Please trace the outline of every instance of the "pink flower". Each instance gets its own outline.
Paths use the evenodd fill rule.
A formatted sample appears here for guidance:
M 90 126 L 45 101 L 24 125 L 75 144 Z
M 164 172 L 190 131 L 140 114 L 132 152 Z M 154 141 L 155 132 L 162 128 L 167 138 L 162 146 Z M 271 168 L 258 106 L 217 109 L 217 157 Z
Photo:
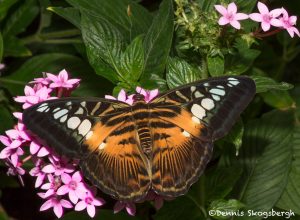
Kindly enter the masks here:
M 60 158 L 58 158 L 58 159 L 52 156 L 50 156 L 49 159 L 51 163 L 43 167 L 43 172 L 51 174 L 50 173 L 57 175 L 61 175 L 65 173 L 72 173 L 75 169 L 75 167 L 71 164 L 67 163 L 66 159 Z
M 30 153 L 33 155 L 37 153 L 38 158 L 39 157 L 43 157 L 49 155 L 50 152 L 49 152 L 47 148 L 43 146 L 35 140 L 32 140 L 30 144 Z
M 64 195 L 68 193 L 70 201 L 71 200 L 75 205 L 78 201 L 78 196 L 82 191 L 86 191 L 86 189 L 83 183 L 82 182 L 82 177 L 79 171 L 76 171 L 72 176 L 72 178 L 70 175 L 66 174 L 62 176 L 62 182 L 66 185 L 62 185 L 57 191 L 57 194 L 60 195 Z
M 240 25 L 239 20 L 244 20 L 248 18 L 248 15 L 247 15 L 243 13 L 237 13 L 237 7 L 235 3 L 233 2 L 229 4 L 227 8 L 221 5 L 215 5 L 215 9 L 223 16 L 219 18 L 218 24 L 220 25 L 224 25 L 229 24 L 235 28 L 236 29 L 240 29 Z
M 280 16 L 282 12 L 282 9 L 276 9 L 269 11 L 268 7 L 264 4 L 262 2 L 258 2 L 257 6 L 260 13 L 253 13 L 248 16 L 253 20 L 257 22 L 261 22 L 261 29 L 262 27 L 263 31 L 267 31 L 270 29 L 271 25 L 278 27 L 279 24 L 280 26 L 280 22 L 279 19 L 275 19 Z
M 0 70 L 4 69 L 6 65 L 2 63 L 0 63 Z
M 130 105 L 132 105 L 134 101 L 133 98 L 134 98 L 134 94 L 128 96 L 125 91 L 125 90 L 122 89 L 119 93 L 117 98 L 114 97 L 109 95 L 105 95 L 105 97 L 106 99 L 117 100 L 128 103 Z M 158 95 L 159 91 L 158 89 L 150 90 L 146 90 L 140 87 L 136 87 L 136 92 L 143 95 L 144 96 L 144 100 L 148 103 L 149 102 Z
M 136 207 L 134 203 L 133 202 L 129 202 L 117 201 L 115 204 L 113 210 L 114 208 L 114 213 L 118 213 L 119 212 L 123 209 L 125 208 L 128 214 L 132 216 L 134 216 L 136 212 Z
M 119 93 L 117 98 L 114 97 L 109 95 L 105 95 L 105 98 L 108 99 L 121 101 L 129 104 L 130 105 L 134 104 L 133 103 L 133 96 L 135 95 L 129 95 L 129 96 L 127 95 L 125 90 L 122 89 Z
M 59 197 L 54 196 L 49 199 L 41 206 L 40 211 L 43 211 L 53 207 L 53 210 L 56 216 L 59 218 L 63 215 L 63 208 L 71 208 L 73 207 L 71 203 L 68 201 L 64 199 L 60 199 Z
M 54 176 L 50 174 L 48 174 L 47 177 L 49 182 L 42 185 L 40 189 L 47 190 L 45 193 L 45 198 L 46 198 L 52 195 L 56 194 L 57 189 L 61 186 L 61 180 L 60 176 Z
M 48 86 L 50 83 L 51 82 L 49 78 L 45 77 L 40 77 L 42 78 L 34 78 L 34 80 L 29 83 L 32 83 L 43 86 Z M 46 75 L 45 73 L 42 75 Z
M 46 74 L 48 79 L 52 81 L 51 85 L 50 83 L 50 88 L 68 88 L 68 89 L 77 87 L 80 81 L 80 79 L 69 79 L 69 76 L 66 70 L 65 69 L 61 71 L 60 71 L 58 75 L 59 76 L 53 75 L 55 74 L 48 73 Z
M 25 109 L 35 104 L 46 100 L 49 99 L 51 91 L 52 90 L 46 87 L 41 87 L 40 89 L 36 90 L 29 86 L 25 86 L 24 92 L 25 94 L 25 96 L 18 96 L 15 98 L 13 99 L 17 102 L 24 103 L 22 107 Z
M 46 173 L 42 171 L 42 168 L 44 164 L 42 160 L 41 159 L 37 159 L 35 163 L 35 167 L 31 169 L 29 173 L 30 173 L 31 176 L 35 176 L 36 178 L 35 186 L 36 188 L 40 187 L 43 183 L 46 176 Z
M 136 92 L 143 95 L 146 98 L 144 98 L 147 103 L 149 102 L 159 94 L 159 90 L 158 89 L 150 90 L 146 90 L 140 87 L 136 87 Z
M 81 200 L 76 204 L 75 209 L 77 211 L 81 211 L 85 209 L 87 209 L 87 212 L 90 217 L 94 217 L 95 215 L 95 206 L 101 206 L 105 203 L 103 199 L 97 198 L 94 197 L 95 192 L 92 192 L 89 190 L 84 193 L 80 193 L 79 196 L 79 197 Z
M 282 9 L 282 14 L 283 16 L 279 19 L 280 21 L 280 25 L 279 23 L 278 27 L 281 27 L 287 30 L 290 36 L 293 38 L 295 33 L 299 38 L 300 36 L 299 30 L 295 27 L 294 27 L 297 21 L 297 17 L 295 16 L 289 16 L 287 11 L 283 8 Z

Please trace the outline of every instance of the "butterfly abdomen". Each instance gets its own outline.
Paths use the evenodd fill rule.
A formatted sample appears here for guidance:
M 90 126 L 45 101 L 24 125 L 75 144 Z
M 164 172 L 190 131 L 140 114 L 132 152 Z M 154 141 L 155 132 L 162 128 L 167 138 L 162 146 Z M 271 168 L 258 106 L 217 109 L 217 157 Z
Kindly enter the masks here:
M 152 147 L 151 136 L 150 132 L 149 123 L 149 119 L 150 115 L 148 107 L 144 100 L 138 100 L 133 104 L 132 111 L 132 115 L 135 122 L 136 128 L 138 135 L 138 136 L 142 150 L 146 155 L 147 157 L 151 157 Z

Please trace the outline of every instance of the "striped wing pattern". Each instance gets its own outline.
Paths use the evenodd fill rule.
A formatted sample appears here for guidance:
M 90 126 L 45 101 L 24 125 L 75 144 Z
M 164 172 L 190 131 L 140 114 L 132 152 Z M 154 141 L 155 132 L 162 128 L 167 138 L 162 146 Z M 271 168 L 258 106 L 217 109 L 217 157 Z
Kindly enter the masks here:
M 97 98 L 68 98 L 46 101 L 33 106 L 23 112 L 23 121 L 29 130 L 60 154 L 73 158 L 79 159 L 84 176 L 104 192 L 119 200 L 126 201 L 138 201 L 144 198 L 150 189 L 165 197 L 175 197 L 186 193 L 189 188 L 201 175 L 211 157 L 213 146 L 213 141 L 222 137 L 228 132 L 255 94 L 255 84 L 250 78 L 240 77 L 225 77 L 196 82 L 171 90 L 148 103 L 144 101 L 142 95 L 136 95 L 132 107 L 122 102 Z

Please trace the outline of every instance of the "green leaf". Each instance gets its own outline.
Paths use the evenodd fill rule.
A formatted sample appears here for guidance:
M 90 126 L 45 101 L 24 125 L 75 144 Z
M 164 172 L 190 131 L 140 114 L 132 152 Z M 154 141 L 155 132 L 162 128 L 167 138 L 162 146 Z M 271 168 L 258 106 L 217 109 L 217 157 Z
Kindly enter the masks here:
M 152 23 L 152 24 L 147 33 L 145 37 L 144 43 L 145 57 L 145 63 L 144 72 L 142 76 L 142 81 L 147 80 L 150 74 L 155 74 L 162 77 L 169 54 L 172 42 L 174 21 L 173 20 L 173 4 L 171 0 L 164 0 L 161 4 L 158 12 Z
M 259 94 L 263 97 L 265 103 L 275 108 L 281 109 L 285 109 L 293 107 L 295 102 L 294 101 L 292 97 L 290 95 L 288 91 L 272 90 L 269 91 L 264 93 Z
M 26 62 L 15 72 L 7 77 L 2 77 L 3 85 L 9 89 L 14 95 L 19 95 L 23 93 L 24 86 L 35 77 L 41 77 L 41 72 L 50 72 L 57 73 L 65 68 L 70 73 L 73 78 L 81 78 L 80 86 L 71 95 L 78 96 L 89 96 L 100 97 L 110 92 L 112 86 L 109 82 L 95 74 L 94 73 L 90 66 L 79 58 L 78 57 L 66 54 L 54 53 L 50 53 L 33 57 Z M 101 86 L 101 89 L 98 87 Z
M 239 193 L 239 200 L 245 204 L 247 210 L 262 211 L 268 211 L 274 206 L 280 197 L 286 186 L 292 159 L 292 146 L 293 116 L 293 112 L 289 111 L 283 112 L 276 110 L 263 115 L 260 119 L 254 120 L 246 124 L 243 142 L 243 145 L 240 151 L 240 155 L 238 158 L 234 157 L 231 160 L 233 165 L 244 167 L 244 172 L 237 185 Z M 243 219 L 242 216 L 236 219 Z
M 268 91 L 272 89 L 281 90 L 288 90 L 293 88 L 293 85 L 290 84 L 285 82 L 278 83 L 274 80 L 272 78 L 261 76 L 251 76 L 251 78 L 255 81 L 256 87 L 256 93 L 260 93 Z
M 184 60 L 182 60 L 178 58 L 170 58 L 168 59 L 167 68 L 166 78 L 169 89 L 170 88 L 172 88 L 177 87 L 200 79 L 200 71 L 195 68 L 189 64 Z
M 104 19 L 113 25 L 122 35 L 127 42 L 131 42 L 132 39 L 141 34 L 147 31 L 151 23 L 152 17 L 150 13 L 146 9 L 140 5 L 130 0 L 109 0 L 111 1 L 103 0 L 91 0 L 87 1 L 85 0 L 67 0 L 70 4 L 81 11 L 83 11 L 90 16 L 103 20 Z M 128 6 L 130 9 L 130 17 L 128 14 Z
M 183 220 L 181 219 L 194 220 L 205 219 L 203 213 L 204 210 L 195 202 L 195 200 L 190 197 L 185 196 L 181 196 L 172 201 L 168 201 L 170 202 L 165 201 L 163 206 L 153 217 L 154 220 L 167 220 L 165 219 L 172 220 Z
M 12 128 L 14 123 L 14 121 L 12 117 L 11 113 L 6 107 L 1 104 L 0 105 L 0 118 L 3 119 L 0 124 L 0 134 L 2 134 L 7 130 Z M 2 93 L 0 97 L 2 100 Z
M 236 151 L 236 155 L 238 155 L 239 150 L 242 145 L 242 140 L 244 132 L 244 125 L 242 119 L 241 119 L 237 121 L 237 122 L 231 130 L 229 134 L 225 136 L 224 140 L 231 143 L 235 146 Z
M 0 21 L 4 18 L 5 18 L 10 7 L 15 4 L 18 0 L 2 0 L 0 4 Z
M 48 7 L 47 10 L 51 11 L 62 17 L 67 20 L 79 29 L 81 29 L 80 22 L 80 13 L 78 9 L 70 7 L 65 8 L 61 7 Z
M 3 33 L 3 37 L 5 38 L 8 36 L 13 36 L 18 34 L 24 31 L 27 27 L 39 13 L 39 8 L 37 5 L 36 0 L 27 0 L 18 8 L 16 9 L 12 15 L 10 15 L 4 26 Z
M 2 62 L 3 52 L 4 52 L 3 49 L 3 38 L 1 32 L 0 33 L 0 64 Z
M 4 57 L 10 57 L 8 56 L 17 57 L 24 57 L 31 56 L 32 54 L 30 50 L 24 45 L 22 41 L 15 37 L 4 38 Z
M 211 12 L 209 11 L 214 10 L 214 4 L 215 6 L 218 2 L 218 0 L 197 0 L 198 3 L 204 12 Z
M 212 202 L 209 207 L 209 212 L 211 217 L 215 219 L 229 219 L 232 217 L 226 213 L 231 213 L 235 212 L 238 213 L 237 211 L 245 206 L 244 204 L 237 200 L 233 199 L 228 200 L 220 199 L 222 200 L 217 200 Z
M 237 167 L 231 166 L 233 167 L 216 167 L 207 171 L 205 174 L 205 181 L 206 187 L 204 188 L 208 189 L 205 196 L 207 201 L 211 201 L 225 198 L 232 190 L 236 182 L 240 177 L 242 173 L 242 168 L 237 166 Z
M 293 141 L 292 145 L 293 149 L 293 158 L 291 171 L 290 171 L 288 179 L 288 183 L 280 199 L 277 203 L 276 206 L 282 209 L 287 210 L 291 210 L 296 213 L 300 215 L 300 130 L 299 119 L 298 117 L 298 122 L 295 127 L 293 134 Z
M 122 55 L 120 61 L 120 65 L 119 63 L 121 73 L 123 74 L 125 79 L 131 82 L 137 82 L 143 70 L 144 64 L 144 50 L 141 36 L 138 36 L 138 37 L 134 39 L 132 43 L 127 47 L 125 51 Z
M 207 62 L 208 70 L 211 76 L 215 77 L 223 75 L 224 71 L 224 58 L 218 55 L 214 56 L 207 56 Z
M 236 0 L 235 2 L 237 6 L 238 4 L 239 11 L 241 11 L 247 13 L 251 13 L 256 5 L 257 4 L 257 0 L 246 0 L 248 1 L 240 0 Z
M 121 33 L 111 24 L 106 20 L 94 17 L 92 17 L 84 12 L 81 12 L 82 15 L 81 24 L 83 38 L 87 53 L 89 61 L 95 70 L 97 74 L 101 75 L 109 80 L 114 83 L 120 81 L 124 81 L 123 75 L 118 65 L 121 56 L 121 52 L 123 47 L 123 39 Z M 110 70 L 109 65 L 112 69 L 105 73 L 104 70 Z
M 156 89 L 158 88 L 160 92 L 163 92 L 168 90 L 168 89 L 167 85 L 166 80 L 159 76 L 155 74 L 151 74 L 149 78 L 146 80 L 140 81 L 140 85 L 141 84 L 143 88 L 151 90 L 152 89 Z
M 232 56 L 227 56 L 227 58 L 225 62 L 226 68 L 225 66 L 225 71 L 227 75 L 239 75 L 247 71 L 252 65 L 255 59 L 259 56 L 260 52 L 260 51 L 254 49 L 250 49 L 252 42 L 245 37 L 246 38 L 238 38 L 234 46 L 236 48 L 237 52 Z

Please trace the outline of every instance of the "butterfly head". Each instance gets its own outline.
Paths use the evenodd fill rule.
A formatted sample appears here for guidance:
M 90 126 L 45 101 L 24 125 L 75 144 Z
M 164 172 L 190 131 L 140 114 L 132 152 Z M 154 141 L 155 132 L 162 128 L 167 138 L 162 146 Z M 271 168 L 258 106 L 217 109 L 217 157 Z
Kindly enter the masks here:
M 134 103 L 139 102 L 143 102 L 145 100 L 145 96 L 141 94 L 135 94 L 133 97 L 133 99 Z

